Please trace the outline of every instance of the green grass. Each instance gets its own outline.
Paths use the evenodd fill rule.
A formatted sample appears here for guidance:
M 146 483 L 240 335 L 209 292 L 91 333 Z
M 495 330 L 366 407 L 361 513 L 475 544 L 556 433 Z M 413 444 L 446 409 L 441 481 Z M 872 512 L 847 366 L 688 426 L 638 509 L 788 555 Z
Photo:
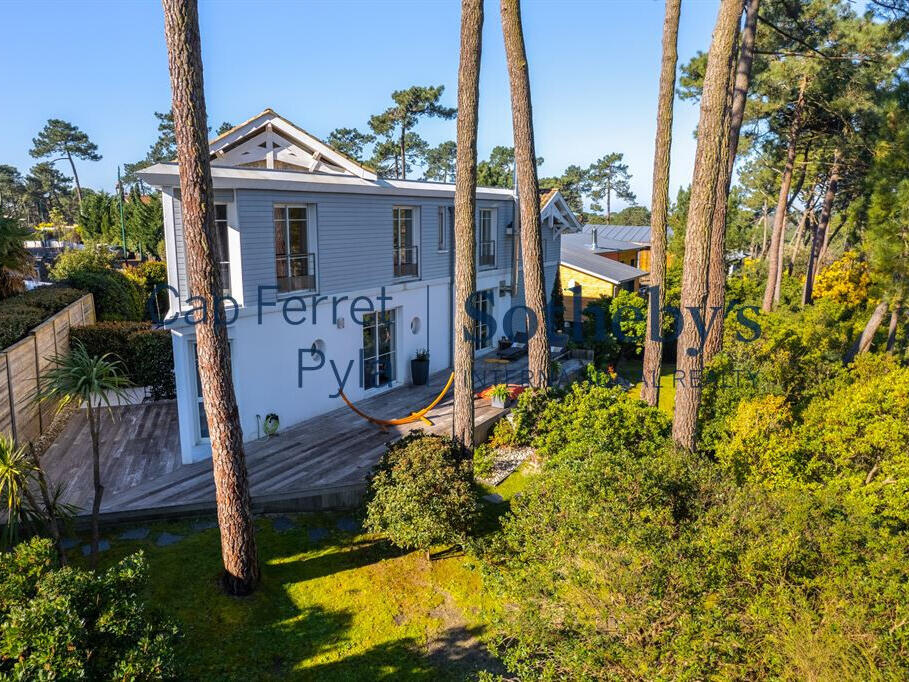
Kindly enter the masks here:
M 659 408 L 671 416 L 673 412 L 676 387 L 674 380 L 675 364 L 664 364 L 661 369 L 660 384 Z M 642 374 L 643 362 L 641 358 L 623 359 L 618 362 L 616 369 L 619 374 L 633 384 L 630 394 L 636 398 L 640 398 L 642 383 Z
M 147 541 L 117 541 L 119 531 L 107 532 L 112 548 L 101 555 L 104 566 L 142 548 L 150 565 L 149 601 L 179 622 L 183 635 L 177 652 L 187 680 L 373 680 L 378 679 L 467 680 L 476 669 L 495 669 L 497 662 L 488 656 L 483 639 L 483 623 L 495 612 L 496 604 L 483 589 L 481 577 L 464 554 L 429 561 L 423 552 L 402 553 L 374 535 L 339 532 L 335 525 L 341 515 L 329 514 L 290 514 L 297 527 L 281 534 L 273 529 L 271 518 L 257 519 L 257 538 L 262 574 L 261 587 L 249 598 L 230 598 L 219 590 L 220 550 L 217 528 L 192 533 L 189 522 L 147 524 L 151 531 Z M 525 485 L 530 474 L 524 468 L 493 490 L 508 500 Z M 169 547 L 158 547 L 153 543 L 162 531 L 185 536 L 183 540 Z M 309 541 L 307 528 L 326 528 L 330 534 L 318 543 Z M 504 503 L 488 510 L 494 515 L 508 508 Z

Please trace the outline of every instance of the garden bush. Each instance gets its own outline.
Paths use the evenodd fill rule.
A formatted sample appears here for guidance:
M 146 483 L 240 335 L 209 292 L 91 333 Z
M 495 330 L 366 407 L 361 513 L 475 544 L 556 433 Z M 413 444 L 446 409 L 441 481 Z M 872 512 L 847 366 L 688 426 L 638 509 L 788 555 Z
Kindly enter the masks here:
M 547 404 L 561 395 L 560 390 L 552 387 L 538 389 L 529 389 L 522 392 L 518 397 L 516 403 L 509 416 L 513 432 L 513 445 L 520 446 L 530 446 L 540 429 L 540 419 Z
M 91 292 L 94 297 L 97 319 L 104 321 L 140 321 L 145 315 L 144 299 L 142 289 L 122 273 L 114 270 L 102 271 L 83 270 L 71 273 L 66 280 L 73 287 Z
M 98 355 L 111 354 L 121 361 L 128 377 L 135 385 L 149 387 L 151 400 L 175 399 L 175 387 L 172 343 L 169 331 L 152 329 L 149 322 L 122 322 L 102 322 L 71 330 L 71 339 L 82 344 Z
M 51 279 L 56 282 L 68 281 L 73 275 L 86 272 L 105 272 L 113 269 L 115 258 L 113 254 L 106 249 L 89 246 L 83 249 L 69 249 L 59 255 L 49 273 Z
M 147 563 L 141 553 L 126 558 L 105 572 L 88 572 L 71 567 L 55 568 L 56 553 L 50 540 L 34 539 L 16 546 L 12 552 L 0 554 L 0 678 L 23 680 L 151 680 L 174 679 L 178 672 L 173 648 L 178 633 L 175 625 L 152 612 L 141 597 L 147 580 Z
M 451 439 L 435 435 L 427 435 L 418 430 L 389 445 L 369 480 L 366 504 L 366 527 L 373 532 L 385 534 L 393 544 L 402 548 L 428 550 L 435 545 L 463 543 L 477 518 L 478 503 L 473 485 L 471 459 L 463 457 Z
M 69 288 L 52 286 L 39 288 L 7 298 L 0 302 L 0 349 L 6 348 L 22 338 L 32 329 L 81 297 L 85 293 Z
M 161 285 L 167 284 L 167 271 L 165 262 L 155 261 L 144 261 L 136 266 L 125 268 L 122 273 L 137 285 L 143 293 L 143 308 L 145 317 L 149 318 L 149 303 L 154 298 L 158 307 L 152 306 L 160 320 L 167 311 L 168 293 L 166 289 L 155 289 Z
M 473 458 L 473 473 L 476 478 L 488 478 L 493 472 L 495 460 L 495 451 L 491 443 L 484 443 L 479 445 L 474 449 Z

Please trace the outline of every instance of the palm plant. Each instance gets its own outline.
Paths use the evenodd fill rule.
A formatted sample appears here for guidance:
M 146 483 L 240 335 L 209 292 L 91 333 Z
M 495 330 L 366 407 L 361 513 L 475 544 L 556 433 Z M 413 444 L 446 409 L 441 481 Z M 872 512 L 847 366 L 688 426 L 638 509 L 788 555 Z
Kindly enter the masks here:
M 29 236 L 30 231 L 20 226 L 15 220 L 7 218 L 0 218 L 0 299 L 22 292 L 25 288 L 24 280 L 34 272 L 31 257 L 23 242 Z
M 91 542 L 92 564 L 96 564 L 99 542 L 98 520 L 103 490 L 100 468 L 100 441 L 101 419 L 104 408 L 111 409 L 113 399 L 126 398 L 126 389 L 131 385 L 120 360 L 108 353 L 102 356 L 93 355 L 80 343 L 76 343 L 68 355 L 59 355 L 53 358 L 54 365 L 45 375 L 40 400 L 58 401 L 58 412 L 70 404 L 85 405 L 92 445 L 94 496 L 92 511 L 92 538 Z
M 25 448 L 17 446 L 13 439 L 0 435 L 0 499 L 5 504 L 6 522 L 2 536 L 3 547 L 9 548 L 17 541 L 19 525 L 28 517 L 27 506 L 30 502 L 34 506 L 28 486 L 35 466 L 26 455 Z

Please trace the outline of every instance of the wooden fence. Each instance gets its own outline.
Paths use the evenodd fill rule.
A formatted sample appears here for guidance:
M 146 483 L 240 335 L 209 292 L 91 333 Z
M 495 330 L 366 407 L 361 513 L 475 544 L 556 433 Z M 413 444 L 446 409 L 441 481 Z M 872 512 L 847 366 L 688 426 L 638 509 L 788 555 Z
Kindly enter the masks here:
M 92 294 L 87 294 L 29 332 L 27 337 L 0 352 L 0 433 L 11 437 L 20 443 L 35 439 L 49 427 L 53 419 L 56 406 L 49 403 L 38 404 L 36 397 L 41 387 L 41 378 L 51 364 L 53 356 L 69 352 L 69 328 L 95 323 L 95 312 Z

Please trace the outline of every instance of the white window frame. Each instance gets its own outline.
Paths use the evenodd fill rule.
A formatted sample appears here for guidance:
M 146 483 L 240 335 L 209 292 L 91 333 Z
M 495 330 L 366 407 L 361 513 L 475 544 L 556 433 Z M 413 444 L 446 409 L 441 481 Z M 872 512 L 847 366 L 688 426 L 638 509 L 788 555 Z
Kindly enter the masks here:
M 473 305 L 476 310 L 487 314 L 494 317 L 493 311 L 495 302 L 495 289 L 491 288 L 477 291 L 474 296 Z M 489 326 L 477 319 L 474 322 L 473 336 L 474 338 L 474 352 L 478 353 L 492 346 L 492 339 L 489 333 Z M 481 329 L 485 330 L 485 343 L 478 345 Z M 483 306 L 481 309 L 481 302 Z
M 479 207 L 477 210 L 476 225 L 476 256 L 478 269 L 491 270 L 497 268 L 497 209 L 494 207 Z M 493 263 L 490 265 L 480 265 L 481 244 L 485 241 L 490 241 L 494 244 L 493 251 Z M 490 216 L 489 229 L 489 239 L 482 239 L 481 227 L 483 214 L 486 213 Z
M 232 282 L 233 273 L 231 265 L 230 232 L 231 234 L 231 202 L 214 201 L 215 211 L 214 221 L 220 249 L 222 258 L 226 256 L 226 260 L 217 261 L 222 275 L 222 295 L 227 296 L 232 296 L 233 289 Z M 224 206 L 224 218 L 219 220 L 218 213 L 218 208 Z M 226 279 L 224 270 L 226 265 Z M 223 235 L 221 228 L 223 223 Z
M 364 341 L 362 337 L 367 327 L 373 327 L 377 333 L 381 326 L 388 326 L 388 321 L 380 322 L 381 309 L 363 315 L 363 322 L 361 334 L 361 351 L 363 355 L 363 373 L 361 379 L 364 390 L 370 391 L 379 388 L 384 388 L 397 382 L 398 372 L 399 340 L 399 329 L 400 319 L 399 308 L 390 308 L 385 311 L 385 315 L 390 315 L 391 337 L 391 350 L 387 353 L 379 353 L 380 345 L 376 336 L 375 355 L 367 358 L 365 354 Z M 367 384 L 366 366 L 370 360 L 378 362 L 381 357 L 386 357 L 390 367 L 390 380 L 386 383 L 371 386 Z M 367 318 L 371 318 L 372 322 L 367 325 Z
M 316 223 L 317 217 L 316 204 L 294 202 L 290 203 L 273 203 L 271 212 L 272 232 L 274 236 L 274 211 L 281 208 L 284 212 L 285 243 L 289 249 L 289 227 L 288 210 L 292 208 L 301 208 L 305 209 L 307 253 L 313 253 L 313 289 L 298 289 L 283 291 L 279 289 L 276 293 L 278 297 L 284 297 L 302 292 L 312 293 L 318 291 L 319 285 L 318 251 L 317 246 L 317 227 Z M 275 266 L 276 286 L 278 283 L 276 242 L 273 247 L 273 259 Z M 288 259 L 288 267 L 289 267 L 291 255 L 285 255 L 284 258 Z
M 453 206 L 442 205 L 438 207 L 437 251 L 441 253 L 450 252 L 453 230 Z
M 422 270 L 420 239 L 421 230 L 420 227 L 420 207 L 412 205 L 394 205 L 392 208 L 392 247 L 394 251 L 394 241 L 397 236 L 398 230 L 398 226 L 395 216 L 397 211 L 406 210 L 411 211 L 411 216 L 412 242 L 410 247 L 397 247 L 400 248 L 416 248 L 416 273 L 412 275 L 404 275 L 396 276 L 392 273 L 395 280 L 399 281 L 415 279 L 420 279 Z
M 195 400 L 193 404 L 193 416 L 195 441 L 196 445 L 206 443 L 210 443 L 210 433 L 207 437 L 202 435 L 201 418 L 204 411 L 204 402 L 201 389 L 201 378 L 198 366 L 198 358 L 197 341 L 194 337 L 189 343 L 190 348 L 191 368 L 191 380 L 193 384 L 193 391 L 195 395 Z M 229 339 L 228 343 L 229 353 L 233 353 L 233 341 Z M 233 375 L 230 379 L 234 385 L 234 389 L 236 394 L 236 386 Z

